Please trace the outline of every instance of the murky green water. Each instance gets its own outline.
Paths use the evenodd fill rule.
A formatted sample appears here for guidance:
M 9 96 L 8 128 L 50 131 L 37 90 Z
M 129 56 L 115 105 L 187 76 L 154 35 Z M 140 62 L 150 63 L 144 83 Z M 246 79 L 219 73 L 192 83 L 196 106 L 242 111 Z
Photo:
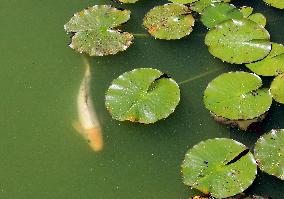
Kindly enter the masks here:
M 251 133 L 225 127 L 214 122 L 205 109 L 202 102 L 203 91 L 210 80 L 224 71 L 240 70 L 241 66 L 235 66 L 223 63 L 209 55 L 203 41 L 206 30 L 198 21 L 191 36 L 179 41 L 161 41 L 150 38 L 137 38 L 134 45 L 128 50 L 115 56 L 91 59 L 93 78 L 93 97 L 104 132 L 105 148 L 101 153 L 94 153 L 72 126 L 72 122 L 77 120 L 76 109 L 76 101 L 78 89 L 85 70 L 80 56 L 67 46 L 69 39 L 63 29 L 63 24 L 71 17 L 73 13 L 93 4 L 114 3 L 109 1 L 50 0 L 46 1 L 22 0 L 2 0 L 0 7 L 0 21 L 1 27 L 0 38 L 0 89 L 1 93 L 0 104 L 0 199 L 52 199 L 57 198 L 80 199 L 84 198 L 105 199 L 178 199 L 185 199 L 197 193 L 182 184 L 180 172 L 180 165 L 186 151 L 195 144 L 204 139 L 218 137 L 230 137 L 252 147 L 259 135 L 273 128 L 284 128 L 284 106 L 274 104 L 267 119 L 258 133 Z M 124 72 L 137 67 L 155 67 L 169 74 L 178 82 L 189 81 L 180 85 L 182 93 L 181 102 L 176 111 L 168 119 L 152 125 L 136 125 L 114 121 L 106 111 L 104 105 L 104 93 L 112 79 Z M 236 1 L 236 5 L 251 5 L 258 11 L 262 12 L 268 19 L 268 29 L 272 37 L 272 41 L 284 43 L 284 12 L 268 7 L 260 1 Z M 256 180 L 247 191 L 249 193 L 272 196 L 277 199 L 284 199 L 284 182 L 260 172 Z M 140 24 L 144 14 L 156 4 L 161 4 L 166 1 L 142 0 L 138 4 L 124 7 L 132 9 L 132 20 L 125 26 L 125 30 L 137 33 L 146 33 Z

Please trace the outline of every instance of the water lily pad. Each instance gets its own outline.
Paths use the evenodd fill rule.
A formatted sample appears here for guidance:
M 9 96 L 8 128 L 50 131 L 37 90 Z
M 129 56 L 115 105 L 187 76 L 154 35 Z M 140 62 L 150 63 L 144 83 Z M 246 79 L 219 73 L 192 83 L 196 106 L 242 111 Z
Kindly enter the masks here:
M 220 198 L 230 197 L 242 192 L 250 186 L 254 180 L 257 173 L 257 167 L 256 162 L 253 156 L 249 151 L 246 146 L 234 140 L 223 138 L 216 138 L 203 141 L 196 145 L 186 153 L 184 163 L 183 161 L 182 168 L 183 180 L 185 184 L 197 189 L 206 194 L 211 194 L 213 197 Z
M 238 9 L 233 5 L 225 3 L 215 3 L 217 4 L 212 4 L 203 10 L 205 11 L 202 12 L 201 19 L 202 23 L 207 27 L 210 28 L 214 27 L 218 24 L 229 19 L 242 19 L 243 17 L 243 15 L 239 9 Z
M 264 0 L 264 2 L 265 2 L 271 6 L 276 7 L 274 8 L 284 9 L 284 1 L 282 0 Z
M 229 2 L 232 0 L 198 0 L 200 1 L 196 1 L 190 5 L 190 9 L 196 12 L 201 13 L 202 13 L 205 8 L 210 5 L 215 3 L 224 2 Z
M 205 39 L 205 43 L 208 47 L 209 51 L 212 55 L 217 57 L 226 62 L 239 64 L 244 63 L 250 63 L 262 59 L 269 54 L 271 49 L 270 36 L 267 30 L 260 25 L 248 19 L 231 19 L 219 24 L 208 32 Z
M 128 21 L 130 17 L 130 10 L 125 10 L 117 9 L 108 5 L 95 5 L 75 14 L 70 20 L 64 27 L 67 32 L 74 34 L 71 41 L 70 47 L 81 53 L 84 52 L 92 56 L 102 56 L 106 55 L 115 54 L 120 51 L 124 51 L 132 44 L 133 36 L 132 34 L 125 32 L 122 33 L 120 30 L 114 28 Z
M 278 130 L 272 130 L 270 133 L 266 134 L 260 138 L 258 140 L 255 146 L 254 152 L 259 168 L 263 171 L 271 175 L 273 175 L 281 179 L 282 180 L 284 180 L 284 144 L 283 146 L 284 140 L 284 129 L 280 129 Z
M 157 6 L 152 9 L 148 12 L 144 18 L 143 23 L 144 26 L 153 37 L 160 39 L 167 39 L 165 40 L 179 39 L 188 35 L 192 32 L 192 26 L 194 26 L 194 21 L 195 21 L 193 17 L 190 13 L 190 9 L 186 6 L 181 4 L 169 3 L 171 4 L 166 4 L 161 6 Z
M 135 3 L 139 0 L 117 0 L 118 2 L 125 3 Z
M 257 62 L 251 63 L 246 65 L 250 70 L 259 75 L 266 76 L 276 76 L 282 73 L 284 73 L 284 46 L 280 44 L 274 43 L 272 43 L 272 49 L 268 56 L 262 60 Z
M 242 11 L 243 17 L 247 18 L 248 17 L 252 14 L 254 9 L 251 7 L 244 6 L 240 8 L 241 13 Z
M 123 74 L 113 81 L 106 94 L 106 106 L 114 119 L 121 121 L 130 120 L 128 121 L 143 123 L 153 123 L 159 120 L 167 117 L 172 113 L 173 113 L 180 100 L 180 91 L 176 82 L 158 70 L 149 68 L 139 68 Z
M 284 74 L 277 76 L 273 81 L 271 85 L 271 92 L 274 99 L 278 102 L 284 104 Z
M 230 120 L 247 120 L 257 118 L 268 111 L 272 103 L 272 97 L 269 91 L 269 89 L 261 88 L 262 84 L 262 80 L 257 75 L 245 72 L 229 72 L 221 75 L 216 78 L 209 83 L 204 93 L 204 101 L 206 108 L 212 112 L 217 116 L 226 118 Z

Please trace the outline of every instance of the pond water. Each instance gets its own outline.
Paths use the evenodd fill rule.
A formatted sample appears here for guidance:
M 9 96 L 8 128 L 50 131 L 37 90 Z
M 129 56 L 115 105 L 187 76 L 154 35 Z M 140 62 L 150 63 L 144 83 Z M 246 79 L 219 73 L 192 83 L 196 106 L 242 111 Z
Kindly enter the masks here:
M 0 121 L 0 199 L 28 199 L 36 198 L 47 199 L 62 198 L 75 199 L 84 198 L 107 199 L 115 198 L 120 199 L 184 199 L 199 193 L 183 185 L 180 170 L 180 165 L 187 150 L 202 140 L 218 137 L 232 138 L 252 147 L 259 136 L 273 128 L 284 128 L 284 106 L 274 103 L 267 118 L 261 127 L 256 128 L 256 132 L 246 132 L 220 125 L 213 121 L 202 102 L 203 92 L 209 82 L 219 74 L 228 71 L 246 70 L 242 66 L 226 64 L 210 55 L 204 43 L 204 37 L 207 31 L 197 19 L 192 35 L 178 41 L 162 41 L 147 37 L 137 37 L 134 44 L 126 51 L 113 56 L 96 58 L 90 58 L 92 78 L 92 97 L 102 128 L 104 139 L 104 150 L 99 153 L 92 151 L 84 139 L 77 133 L 72 124 L 78 120 L 76 103 L 79 86 L 84 75 L 85 67 L 81 56 L 68 47 L 69 39 L 62 27 L 74 13 L 94 4 L 106 4 L 119 5 L 109 0 L 85 1 L 71 0 L 51 0 L 45 1 L 23 0 L 2 0 L 0 10 L 0 23 L 2 27 L 0 45 L 0 90 L 2 94 L 0 101 L 1 112 Z M 140 125 L 112 120 L 104 105 L 104 94 L 112 79 L 124 72 L 139 67 L 151 67 L 159 69 L 168 74 L 181 84 L 181 103 L 169 118 L 151 125 Z M 255 11 L 262 12 L 268 19 L 267 29 L 271 34 L 271 41 L 284 43 L 284 12 L 267 6 L 261 0 L 249 1 L 242 0 L 234 2 L 238 6 L 245 5 L 254 7 Z M 276 178 L 260 172 L 252 185 L 246 193 L 271 196 L 276 199 L 284 198 L 284 183 Z M 139 34 L 147 33 L 141 25 L 143 17 L 150 8 L 167 1 L 140 0 L 137 4 L 118 6 L 133 10 L 131 20 L 123 28 L 128 31 Z M 266 78 L 267 83 L 272 79 Z

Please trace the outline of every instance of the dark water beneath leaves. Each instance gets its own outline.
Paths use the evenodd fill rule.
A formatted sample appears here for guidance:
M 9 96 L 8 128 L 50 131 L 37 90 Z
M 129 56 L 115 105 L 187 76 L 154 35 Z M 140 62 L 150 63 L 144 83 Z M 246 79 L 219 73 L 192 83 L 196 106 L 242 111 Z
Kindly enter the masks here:
M 259 136 L 273 128 L 284 128 L 284 106 L 274 103 L 266 120 L 256 132 L 246 132 L 220 125 L 213 121 L 203 104 L 202 99 L 203 92 L 209 81 L 223 72 L 230 71 L 245 70 L 243 66 L 230 65 L 213 58 L 209 53 L 204 43 L 204 37 L 207 31 L 198 20 L 191 35 L 179 41 L 162 41 L 151 38 L 136 38 L 133 46 L 126 51 L 114 56 L 90 59 L 92 72 L 93 98 L 104 133 L 105 147 L 101 153 L 94 153 L 72 126 L 73 121 L 77 121 L 76 104 L 78 89 L 84 74 L 85 67 L 81 56 L 68 47 L 69 38 L 63 30 L 63 26 L 75 12 L 95 4 L 118 4 L 108 1 L 49 0 L 45 1 L 23 0 L 2 0 L 0 8 L 0 23 L 2 27 L 0 34 L 0 90 L 2 94 L 0 100 L 0 199 L 49 199 L 60 198 L 77 199 L 82 198 L 109 199 L 113 198 L 120 199 L 184 199 L 199 193 L 183 185 L 180 172 L 180 165 L 186 151 L 201 140 L 218 137 L 232 138 L 252 147 Z M 173 77 L 178 82 L 186 82 L 181 84 L 181 103 L 169 118 L 152 125 L 141 125 L 117 122 L 111 119 L 104 106 L 104 94 L 112 79 L 124 72 L 139 67 L 151 67 L 159 69 Z M 253 6 L 255 10 L 264 14 L 268 21 L 267 29 L 271 34 L 271 41 L 284 43 L 284 12 L 267 6 L 261 0 L 249 1 L 235 1 L 237 6 L 244 5 Z M 277 199 L 284 199 L 284 182 L 259 171 L 258 177 L 246 193 L 270 196 Z M 132 18 L 122 29 L 135 33 L 147 33 L 141 26 L 143 16 L 155 5 L 165 3 L 165 1 L 142 0 L 134 5 L 120 5 L 132 10 Z M 265 79 L 268 83 L 271 79 Z

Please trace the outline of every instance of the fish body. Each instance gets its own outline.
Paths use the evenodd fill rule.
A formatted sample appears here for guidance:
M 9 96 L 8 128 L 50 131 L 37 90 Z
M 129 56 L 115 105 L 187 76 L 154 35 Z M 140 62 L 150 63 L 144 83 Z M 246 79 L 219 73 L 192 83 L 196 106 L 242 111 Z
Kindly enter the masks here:
M 74 126 L 79 133 L 87 140 L 91 148 L 95 151 L 101 151 L 103 148 L 103 138 L 99 121 L 96 114 L 90 94 L 90 88 L 91 78 L 90 67 L 87 61 L 86 60 L 86 65 L 87 65 L 85 74 L 83 79 L 80 85 L 79 91 L 77 99 L 77 107 L 79 122 L 79 124 L 75 124 Z

